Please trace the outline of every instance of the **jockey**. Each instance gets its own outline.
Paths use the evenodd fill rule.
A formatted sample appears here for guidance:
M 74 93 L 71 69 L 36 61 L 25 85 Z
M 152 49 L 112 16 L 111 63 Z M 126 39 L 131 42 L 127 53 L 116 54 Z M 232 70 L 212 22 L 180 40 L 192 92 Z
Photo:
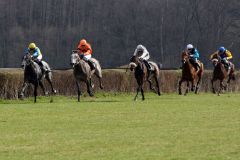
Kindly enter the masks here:
M 220 47 L 218 50 L 218 55 L 220 56 L 221 60 L 221 61 L 225 66 L 228 72 L 229 71 L 230 71 L 231 68 L 229 60 L 233 58 L 232 55 L 232 53 L 224 47 Z
M 148 73 L 150 73 L 152 69 L 149 63 L 148 62 L 148 61 L 150 57 L 150 55 L 145 46 L 144 46 L 140 44 L 140 46 L 139 44 L 135 50 L 134 54 L 132 55 L 139 57 L 140 61 L 141 59 L 147 67 L 148 71 Z
M 192 44 L 188 44 L 186 47 L 186 51 L 189 55 L 190 59 L 189 59 L 192 64 L 193 64 L 196 69 L 197 73 L 200 69 L 200 66 L 198 62 L 199 56 L 199 52 Z
M 90 59 L 92 58 L 92 49 L 90 44 L 88 43 L 87 42 L 85 39 L 82 39 L 79 43 L 77 49 L 79 51 L 79 55 L 82 56 L 83 56 L 83 60 L 85 60 L 89 65 L 92 71 L 93 69 L 94 71 L 95 67 L 94 61 L 93 63 Z
M 42 54 L 40 50 L 36 45 L 35 43 L 30 43 L 25 53 L 26 54 L 30 54 L 34 61 L 39 65 L 43 72 L 44 72 L 48 71 L 46 70 L 44 66 L 43 68 L 42 58 Z

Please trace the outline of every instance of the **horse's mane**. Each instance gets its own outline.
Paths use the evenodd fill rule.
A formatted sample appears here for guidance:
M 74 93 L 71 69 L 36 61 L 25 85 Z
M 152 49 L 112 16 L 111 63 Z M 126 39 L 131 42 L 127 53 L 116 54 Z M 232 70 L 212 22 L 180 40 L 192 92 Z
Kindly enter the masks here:
M 186 56 L 189 56 L 189 54 L 184 50 L 183 50 L 181 55 L 182 57 L 183 60 Z
M 218 59 L 219 56 L 217 51 L 215 52 L 212 54 L 211 53 L 210 60 L 217 59 Z

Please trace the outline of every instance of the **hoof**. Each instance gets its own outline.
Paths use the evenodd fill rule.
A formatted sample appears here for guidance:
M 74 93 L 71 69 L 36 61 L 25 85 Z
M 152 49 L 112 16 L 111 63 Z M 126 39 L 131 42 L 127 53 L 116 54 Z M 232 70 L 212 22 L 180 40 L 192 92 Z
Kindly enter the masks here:
M 22 94 L 20 94 L 19 97 L 20 100 L 24 100 L 24 95 Z

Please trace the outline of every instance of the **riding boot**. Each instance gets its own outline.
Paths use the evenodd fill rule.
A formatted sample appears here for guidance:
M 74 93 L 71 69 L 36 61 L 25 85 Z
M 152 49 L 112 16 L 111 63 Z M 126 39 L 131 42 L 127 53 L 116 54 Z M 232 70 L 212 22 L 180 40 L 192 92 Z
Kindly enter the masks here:
M 42 62 L 43 61 L 39 61 L 38 63 L 41 69 L 43 74 L 48 72 L 48 71 L 44 66 Z
M 148 80 L 150 76 L 152 72 L 152 70 L 150 64 L 145 60 L 142 61 L 145 63 L 145 64 L 147 68 L 148 74 Z
M 230 64 L 227 64 L 226 69 L 227 67 L 227 73 L 229 76 L 231 69 L 231 68 Z
M 90 60 L 87 61 L 92 71 L 93 69 L 94 71 L 95 67 L 94 62 L 93 62 Z
M 196 72 L 198 72 L 200 69 L 200 65 L 197 63 L 195 63 Z

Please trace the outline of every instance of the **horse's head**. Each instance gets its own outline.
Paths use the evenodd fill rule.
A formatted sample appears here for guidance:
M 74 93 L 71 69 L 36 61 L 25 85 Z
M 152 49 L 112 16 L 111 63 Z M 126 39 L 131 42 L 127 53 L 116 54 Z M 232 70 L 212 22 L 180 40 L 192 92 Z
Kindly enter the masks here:
M 31 55 L 29 54 L 27 54 L 23 56 L 21 66 L 23 68 L 28 65 L 32 64 L 33 63 L 33 59 Z
M 21 67 L 24 68 L 26 64 L 25 56 L 22 57 Z
M 218 59 L 214 58 L 213 60 L 212 58 L 212 63 L 214 67 L 216 67 L 219 61 Z
M 189 55 L 185 50 L 182 54 L 182 63 L 185 64 L 189 59 Z
M 74 50 L 73 52 L 72 50 L 71 59 L 70 65 L 74 66 L 74 65 L 78 63 L 80 59 L 80 57 L 77 51 Z
M 140 65 L 140 60 L 137 56 L 133 56 L 130 58 L 130 62 L 129 67 L 132 72 L 135 68 L 136 68 L 139 63 Z
M 214 67 L 216 67 L 219 62 L 221 62 L 221 60 L 219 59 L 221 59 L 218 53 L 219 52 L 216 52 L 212 54 L 210 58 L 210 60 L 211 60 Z

